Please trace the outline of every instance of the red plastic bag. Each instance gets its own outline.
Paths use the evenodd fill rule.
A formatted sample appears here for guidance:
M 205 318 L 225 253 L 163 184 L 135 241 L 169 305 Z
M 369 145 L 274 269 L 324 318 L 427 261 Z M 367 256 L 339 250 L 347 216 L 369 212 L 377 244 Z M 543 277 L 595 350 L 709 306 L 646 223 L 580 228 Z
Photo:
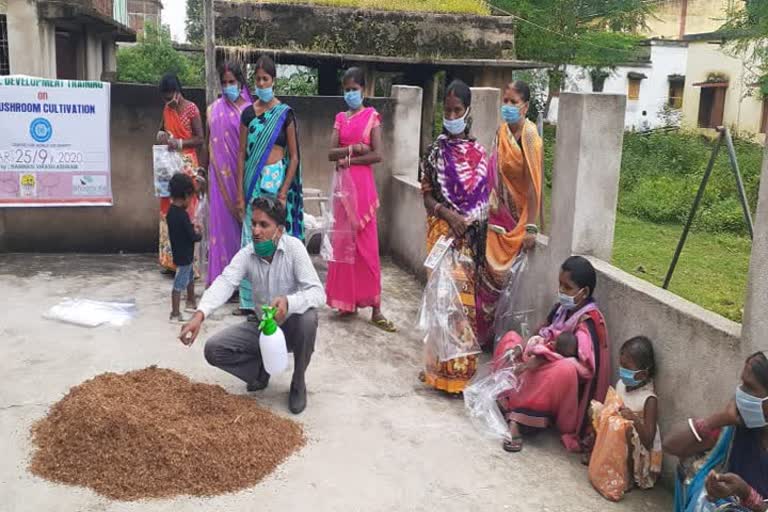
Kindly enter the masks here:
M 627 439 L 628 433 L 633 427 L 632 422 L 623 418 L 618 412 L 623 405 L 621 398 L 611 386 L 607 392 L 605 404 L 592 401 L 593 416 L 596 438 L 588 470 L 590 481 L 597 491 L 608 500 L 615 501 L 621 500 L 631 481 L 629 472 L 628 461 L 629 448 Z

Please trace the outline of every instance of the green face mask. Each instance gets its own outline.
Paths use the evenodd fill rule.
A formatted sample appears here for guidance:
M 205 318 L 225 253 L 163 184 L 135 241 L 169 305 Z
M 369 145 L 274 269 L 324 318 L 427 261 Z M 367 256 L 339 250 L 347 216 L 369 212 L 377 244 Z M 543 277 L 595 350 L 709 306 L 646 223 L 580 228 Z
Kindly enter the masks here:
M 277 246 L 274 241 L 270 239 L 271 240 L 261 241 L 259 242 L 253 241 L 253 245 L 256 255 L 262 258 L 268 258 L 273 256 L 276 251 Z

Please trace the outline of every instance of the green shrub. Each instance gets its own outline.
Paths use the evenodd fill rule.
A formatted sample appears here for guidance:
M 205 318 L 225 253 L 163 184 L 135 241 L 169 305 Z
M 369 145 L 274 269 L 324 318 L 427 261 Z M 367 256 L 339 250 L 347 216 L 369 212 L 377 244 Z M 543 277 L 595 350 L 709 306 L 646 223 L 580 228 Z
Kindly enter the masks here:
M 627 132 L 624 137 L 618 209 L 624 214 L 657 223 L 682 223 L 686 220 L 713 149 L 714 141 L 698 133 L 681 131 L 668 133 L 658 132 L 647 134 Z M 735 179 L 724 144 L 715 162 L 714 168 L 693 226 L 693 230 L 747 234 Z M 753 213 L 756 207 L 763 154 L 762 147 L 734 133 L 734 145 L 750 208 Z M 554 127 L 546 127 L 545 132 L 545 183 L 551 188 L 551 173 L 556 135 Z

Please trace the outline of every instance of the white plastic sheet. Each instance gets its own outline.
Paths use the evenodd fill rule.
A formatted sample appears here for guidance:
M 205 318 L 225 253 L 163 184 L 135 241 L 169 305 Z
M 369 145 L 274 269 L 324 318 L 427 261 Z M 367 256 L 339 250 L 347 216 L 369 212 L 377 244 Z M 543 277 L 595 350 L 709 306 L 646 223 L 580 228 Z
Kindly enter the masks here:
M 426 333 L 424 340 L 426 345 L 425 355 L 427 364 L 431 363 L 433 357 L 443 362 L 456 358 L 480 353 L 481 349 L 461 300 L 460 291 L 470 272 L 474 272 L 474 261 L 450 248 L 437 264 L 429 279 L 424 291 L 419 316 L 418 327 Z
M 524 295 L 522 285 L 522 280 L 528 265 L 528 256 L 526 252 L 521 252 L 516 258 L 511 267 L 504 287 L 497 303 L 496 313 L 494 323 L 494 344 L 508 332 L 513 331 L 517 332 L 526 340 L 530 334 L 529 316 L 533 313 L 534 309 L 529 301 Z
M 327 213 L 323 223 L 325 230 L 321 252 L 322 257 L 327 261 L 350 264 L 354 264 L 356 257 L 356 238 L 360 220 L 358 216 L 356 187 L 349 169 L 333 171 L 331 187 L 331 209 Z
M 138 310 L 134 301 L 116 302 L 100 301 L 85 299 L 66 299 L 51 308 L 44 314 L 45 318 L 86 327 L 94 327 L 104 324 L 119 327 L 126 325 L 137 314 Z
M 505 392 L 517 390 L 518 382 L 512 367 L 506 367 L 494 371 L 490 362 L 479 368 L 464 391 L 464 400 L 467 413 L 471 421 L 477 430 L 485 436 L 495 440 L 504 440 L 511 441 L 508 424 L 499 407 L 497 401 Z
M 170 151 L 166 145 L 153 145 L 153 163 L 155 194 L 156 197 L 170 197 L 168 186 L 173 175 L 183 171 L 184 167 L 184 162 L 181 155 L 178 151 Z

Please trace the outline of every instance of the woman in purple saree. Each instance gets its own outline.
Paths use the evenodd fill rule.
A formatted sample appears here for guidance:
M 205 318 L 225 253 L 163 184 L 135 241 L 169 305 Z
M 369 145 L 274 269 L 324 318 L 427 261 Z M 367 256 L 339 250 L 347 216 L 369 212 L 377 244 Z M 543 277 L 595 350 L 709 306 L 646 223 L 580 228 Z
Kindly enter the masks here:
M 209 249 L 207 285 L 211 284 L 221 273 L 241 247 L 241 221 L 237 208 L 238 189 L 237 184 L 237 171 L 241 114 L 252 102 L 241 67 L 236 63 L 226 63 L 219 71 L 222 91 L 222 95 L 208 107 L 207 117 L 208 133 L 210 202 Z

